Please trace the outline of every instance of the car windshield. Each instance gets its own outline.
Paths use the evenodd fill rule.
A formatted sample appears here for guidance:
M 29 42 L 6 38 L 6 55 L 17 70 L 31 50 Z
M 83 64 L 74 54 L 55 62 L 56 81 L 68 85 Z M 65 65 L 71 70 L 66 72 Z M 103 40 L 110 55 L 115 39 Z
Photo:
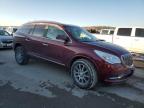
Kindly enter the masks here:
M 75 39 L 82 42 L 88 42 L 97 41 L 98 39 L 90 33 L 84 29 L 80 27 L 74 26 L 65 26 L 66 31 L 70 33 L 73 37 Z
M 1 30 L 0 31 L 0 36 L 10 36 L 10 34 L 8 32 Z

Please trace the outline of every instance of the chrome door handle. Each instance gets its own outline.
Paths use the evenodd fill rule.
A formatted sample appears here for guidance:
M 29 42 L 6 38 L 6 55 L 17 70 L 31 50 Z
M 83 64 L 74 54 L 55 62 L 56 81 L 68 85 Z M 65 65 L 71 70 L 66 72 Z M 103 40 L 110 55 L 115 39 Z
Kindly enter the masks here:
M 48 46 L 48 44 L 44 43 L 41 44 L 44 46 Z

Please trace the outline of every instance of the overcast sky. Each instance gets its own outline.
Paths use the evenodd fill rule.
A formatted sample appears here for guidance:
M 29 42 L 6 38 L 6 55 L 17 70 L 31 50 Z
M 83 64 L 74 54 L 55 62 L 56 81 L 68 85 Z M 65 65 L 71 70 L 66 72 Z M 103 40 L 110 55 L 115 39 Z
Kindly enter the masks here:
M 36 20 L 47 20 L 54 21 L 82 26 L 96 25 L 125 26 L 144 26 L 144 0 L 0 0 L 0 25 L 18 25 L 29 21 Z

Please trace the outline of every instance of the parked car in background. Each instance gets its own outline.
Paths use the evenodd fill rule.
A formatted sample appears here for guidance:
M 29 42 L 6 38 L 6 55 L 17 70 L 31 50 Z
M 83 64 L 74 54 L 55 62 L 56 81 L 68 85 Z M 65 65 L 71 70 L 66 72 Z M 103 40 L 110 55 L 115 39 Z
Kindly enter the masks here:
M 102 29 L 100 32 L 100 34 L 105 35 L 113 35 L 114 33 L 114 29 Z
M 7 32 L 3 30 L 0 30 L 0 48 L 12 48 L 13 44 L 13 37 Z
M 103 35 L 95 34 L 95 35 L 97 38 L 105 40 L 105 41 L 113 43 L 121 46 L 125 48 L 131 52 L 137 53 L 141 53 L 144 54 L 144 28 L 140 27 L 117 27 L 114 32 L 114 35 Z
M 67 67 L 70 71 L 70 72 L 75 84 L 81 88 L 88 89 L 95 87 L 98 82 L 100 81 L 108 83 L 118 83 L 122 82 L 126 80 L 133 74 L 134 70 L 132 56 L 127 50 L 116 45 L 102 41 L 99 40 L 88 32 L 82 28 L 77 26 L 69 25 L 54 22 L 50 22 L 38 21 L 36 22 L 32 22 L 24 24 L 14 35 L 14 44 L 15 58 L 17 63 L 21 65 L 23 65 L 27 64 L 30 58 L 30 57 L 34 57 L 39 58 L 53 62 L 61 65 Z
M 10 34 L 13 35 L 13 33 L 15 33 L 17 31 L 18 27 L 14 26 L 16 27 L 10 26 L 12 27 L 6 27 L 5 30 L 6 31 Z
M 0 30 L 3 30 L 4 29 L 3 26 L 0 26 Z

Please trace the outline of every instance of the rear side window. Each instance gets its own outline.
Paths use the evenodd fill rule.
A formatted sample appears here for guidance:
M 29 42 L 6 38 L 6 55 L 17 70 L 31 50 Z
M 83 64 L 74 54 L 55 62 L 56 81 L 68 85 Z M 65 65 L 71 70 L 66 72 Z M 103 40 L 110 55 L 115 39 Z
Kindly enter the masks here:
M 46 25 L 36 25 L 33 32 L 33 36 L 41 37 L 44 36 L 47 29 Z
M 131 34 L 132 28 L 119 28 L 117 34 L 117 35 L 122 36 L 131 36 Z
M 144 37 L 144 29 L 140 28 L 136 28 L 136 31 L 135 36 L 138 37 Z
M 33 30 L 34 26 L 35 25 L 23 25 L 22 27 L 17 30 L 17 32 L 18 32 L 26 34 L 31 34 L 29 33 Z

